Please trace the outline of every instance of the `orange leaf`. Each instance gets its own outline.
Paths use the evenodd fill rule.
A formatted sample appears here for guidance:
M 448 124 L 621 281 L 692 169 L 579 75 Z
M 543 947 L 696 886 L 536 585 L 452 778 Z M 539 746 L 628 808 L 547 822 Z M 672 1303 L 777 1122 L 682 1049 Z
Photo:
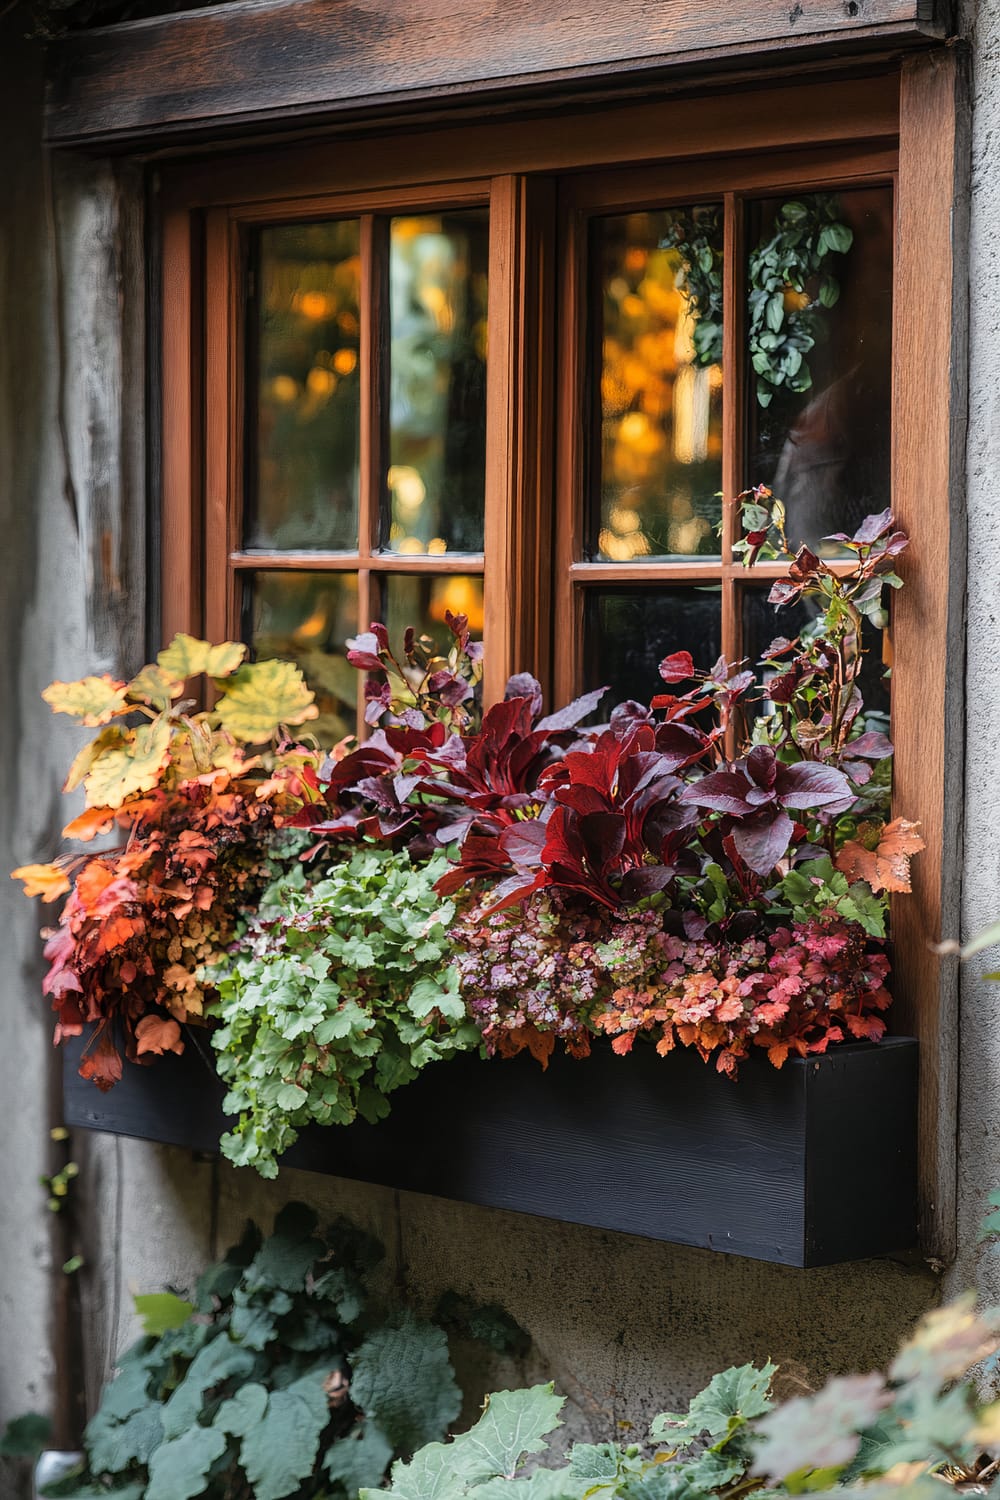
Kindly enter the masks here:
M 95 836 L 105 833 L 114 825 L 114 815 L 111 809 L 103 808 L 91 808 L 74 819 L 63 828 L 63 837 L 83 841 L 91 841 Z
M 64 867 L 54 863 L 47 864 L 35 864 L 17 868 L 11 873 L 11 877 L 24 881 L 25 893 L 28 897 L 41 896 L 43 901 L 47 903 L 55 900 L 70 889 L 70 881 Z
M 99 858 L 91 858 L 77 876 L 77 895 L 82 904 L 89 908 L 96 904 L 102 893 L 115 877 L 113 871 Z
M 122 1077 L 122 1059 L 108 1034 L 104 1032 L 95 1048 L 84 1057 L 78 1070 L 81 1077 L 92 1080 L 102 1092 L 106 1092 Z
M 176 1021 L 153 1015 L 146 1015 L 135 1028 L 138 1056 L 148 1052 L 159 1056 L 168 1051 L 180 1054 L 184 1049 L 180 1028 Z
M 909 861 L 911 856 L 925 847 L 924 842 L 918 832 L 919 825 L 901 817 L 890 822 L 881 829 L 876 847 L 872 849 L 866 848 L 863 843 L 853 840 L 846 842 L 836 856 L 835 865 L 850 881 L 865 880 L 874 891 L 910 892 Z

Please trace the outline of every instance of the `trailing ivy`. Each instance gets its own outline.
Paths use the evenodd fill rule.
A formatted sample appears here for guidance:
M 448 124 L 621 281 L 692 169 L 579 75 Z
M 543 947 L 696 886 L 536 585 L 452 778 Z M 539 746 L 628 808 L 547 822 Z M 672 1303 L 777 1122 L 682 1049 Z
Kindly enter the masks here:
M 388 1094 L 417 1076 L 423 1066 L 481 1042 L 477 1028 L 467 1019 L 451 960 L 449 930 L 456 908 L 434 892 L 434 884 L 450 866 L 443 853 L 420 865 L 384 847 L 365 847 L 323 877 L 307 878 L 298 864 L 269 887 L 235 954 L 210 973 L 220 997 L 211 1010 L 223 1023 L 212 1035 L 220 1075 L 230 1087 L 223 1106 L 240 1121 L 222 1141 L 223 1153 L 239 1165 L 253 1164 L 264 1176 L 275 1177 L 278 1157 L 308 1122 L 347 1124 L 358 1114 L 372 1123 L 389 1114 Z
M 347 1497 L 381 1483 L 393 1458 L 407 1457 L 423 1444 L 440 1440 L 458 1414 L 461 1400 L 442 1327 L 382 1305 L 371 1294 L 367 1278 L 382 1256 L 382 1246 L 343 1220 L 321 1237 L 313 1210 L 291 1203 L 278 1216 L 273 1235 L 264 1241 L 251 1225 L 242 1241 L 199 1279 L 193 1304 L 166 1293 L 145 1300 L 147 1334 L 124 1355 L 85 1434 L 86 1464 L 71 1477 L 56 1482 L 47 1493 L 68 1500 L 114 1495 L 119 1500 L 272 1500 Z

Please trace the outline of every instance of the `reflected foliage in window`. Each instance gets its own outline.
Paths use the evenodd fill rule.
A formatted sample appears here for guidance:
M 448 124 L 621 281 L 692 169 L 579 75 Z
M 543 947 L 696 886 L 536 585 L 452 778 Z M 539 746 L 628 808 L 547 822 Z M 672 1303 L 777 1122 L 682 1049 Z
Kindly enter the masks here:
M 820 540 L 833 531 L 853 532 L 866 514 L 878 512 L 890 504 L 890 414 L 893 214 L 891 188 L 881 187 L 762 200 L 751 206 L 749 227 L 749 305 L 747 482 L 768 484 L 786 503 L 789 533 L 829 556 L 837 548 Z
M 359 227 L 357 219 L 264 228 L 258 235 L 255 275 L 258 312 L 250 355 L 251 420 L 256 425 L 256 470 L 250 477 L 244 545 L 258 548 L 347 550 L 357 548 L 360 386 Z
M 482 552 L 485 468 L 488 218 L 486 210 L 472 209 L 442 215 L 393 218 L 390 227 L 389 272 L 390 336 L 389 462 L 386 478 L 388 501 L 387 549 L 396 553 L 438 555 L 453 551 Z
M 680 649 L 691 649 L 697 667 L 710 668 L 721 653 L 720 586 L 623 586 L 587 589 L 584 601 L 584 638 L 582 656 L 586 689 L 611 685 L 598 715 L 604 720 L 613 705 L 628 698 L 647 703 L 656 692 L 664 690 L 657 668 L 663 657 Z
M 719 552 L 715 527 L 720 515 L 722 443 L 722 209 L 708 204 L 697 208 L 636 213 L 596 219 L 593 228 L 593 261 L 600 284 L 594 289 L 602 310 L 599 403 L 601 428 L 600 466 L 587 551 L 591 557 L 616 562 Z
M 249 642 L 255 655 L 296 661 L 316 695 L 320 716 L 310 727 L 322 744 L 329 745 L 355 731 L 357 707 L 357 673 L 346 661 L 346 639 L 357 634 L 357 577 L 349 572 L 323 572 L 259 571 L 244 583 L 243 638 Z

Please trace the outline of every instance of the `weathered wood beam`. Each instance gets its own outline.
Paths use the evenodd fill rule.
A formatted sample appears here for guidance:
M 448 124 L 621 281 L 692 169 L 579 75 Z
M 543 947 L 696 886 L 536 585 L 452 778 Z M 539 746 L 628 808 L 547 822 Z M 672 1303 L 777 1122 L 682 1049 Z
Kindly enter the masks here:
M 51 143 L 107 143 L 189 139 L 222 129 L 266 128 L 395 105 L 486 101 L 503 93 L 526 96 L 559 88 L 573 90 L 597 79 L 627 81 L 726 66 L 766 54 L 771 62 L 915 45 L 944 34 L 940 5 L 933 0 L 665 0 L 654 6 L 647 0 L 576 0 L 572 6 L 547 0 L 406 0 L 239 0 L 229 4 L 72 34 L 52 47 L 46 133 Z

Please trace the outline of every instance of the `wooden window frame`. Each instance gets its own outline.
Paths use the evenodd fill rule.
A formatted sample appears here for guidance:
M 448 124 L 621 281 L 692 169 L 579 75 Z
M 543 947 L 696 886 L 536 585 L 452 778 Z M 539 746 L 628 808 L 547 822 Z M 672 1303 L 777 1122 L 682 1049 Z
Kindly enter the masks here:
M 232 584 L 216 582 L 233 549 L 233 497 L 242 494 L 234 416 L 239 407 L 242 351 L 230 335 L 237 319 L 241 227 L 286 216 L 423 207 L 488 187 L 491 226 L 485 554 L 488 699 L 499 697 L 508 668 L 530 669 L 564 697 L 576 669 L 565 643 L 574 639 L 573 568 L 598 567 L 609 582 L 613 568 L 578 562 L 574 516 L 579 487 L 579 342 L 567 314 L 583 294 L 574 280 L 573 228 L 599 188 L 602 206 L 633 205 L 654 170 L 660 186 L 674 183 L 674 201 L 724 192 L 731 235 L 739 192 L 894 179 L 897 234 L 894 277 L 892 494 L 897 516 L 913 537 L 893 626 L 895 659 L 903 664 L 892 689 L 898 806 L 922 822 L 928 849 L 917 863 L 914 893 L 894 910 L 897 989 L 895 1026 L 921 1037 L 921 1223 L 925 1248 L 945 1259 L 954 1248 L 955 978 L 926 942 L 954 922 L 957 860 L 957 757 L 950 751 L 960 660 L 960 589 L 952 579 L 963 558 L 958 435 L 962 418 L 955 205 L 959 193 L 962 125 L 960 72 L 951 53 L 918 55 L 873 78 L 818 79 L 743 92 L 635 103 L 443 129 L 433 121 L 405 142 L 380 135 L 202 159 L 162 170 L 162 627 L 224 634 L 233 616 Z M 739 310 L 732 264 L 725 283 L 726 494 L 739 488 Z M 555 175 L 616 166 L 613 181 L 581 175 L 565 220 L 553 186 Z M 562 318 L 558 364 L 571 372 L 555 410 L 554 337 Z M 431 572 L 426 560 L 390 557 L 375 566 Z M 362 516 L 370 519 L 377 475 L 362 475 Z M 554 569 L 538 539 L 552 533 L 558 536 Z M 727 532 L 720 569 L 734 566 Z

